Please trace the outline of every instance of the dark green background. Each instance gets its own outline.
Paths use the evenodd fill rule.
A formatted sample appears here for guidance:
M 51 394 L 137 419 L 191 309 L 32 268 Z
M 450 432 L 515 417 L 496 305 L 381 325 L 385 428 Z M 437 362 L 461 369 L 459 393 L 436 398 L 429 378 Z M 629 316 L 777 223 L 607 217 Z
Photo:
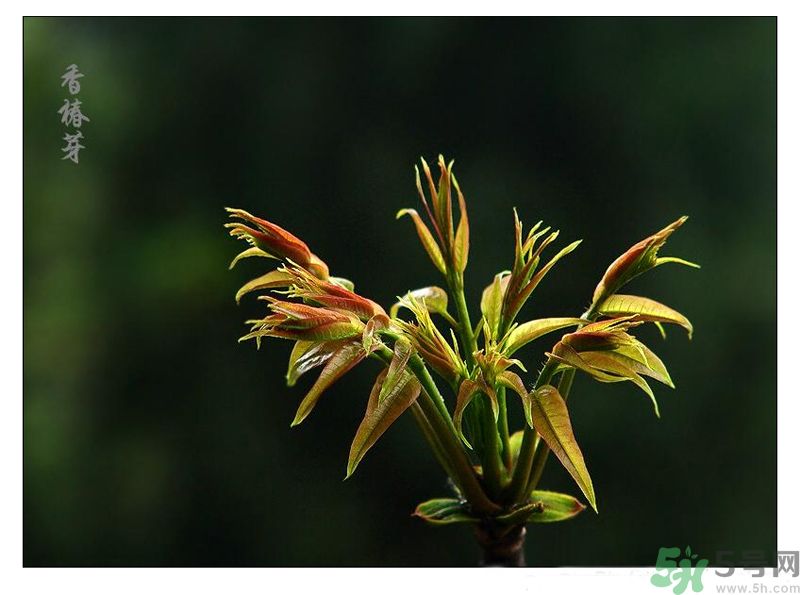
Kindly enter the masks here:
M 225 235 L 223 205 L 241 206 L 297 232 L 338 274 L 355 280 L 359 291 L 387 305 L 404 290 L 439 282 L 407 221 L 393 221 L 399 207 L 417 206 L 412 167 L 418 156 L 452 155 L 471 210 L 472 246 L 466 286 L 472 307 L 492 275 L 512 262 L 512 206 L 529 225 L 540 218 L 585 243 L 554 270 L 522 313 L 526 318 L 580 314 L 608 263 L 631 244 L 685 213 L 692 217 L 662 252 L 702 262 L 702 271 L 665 266 L 629 287 L 682 310 L 696 325 L 693 341 L 673 327 L 664 343 L 650 327 L 642 334 L 668 364 L 678 390 L 656 387 L 663 418 L 657 421 L 646 397 L 629 385 L 601 385 L 579 377 L 569 406 L 596 487 L 600 514 L 586 513 L 571 523 L 531 527 L 526 554 L 534 565 L 653 565 L 659 546 L 687 546 L 713 561 L 720 550 L 768 552 L 776 547 L 776 25 L 775 19 L 526 19 L 241 20 L 37 19 L 24 20 L 24 561 L 31 565 L 469 565 L 479 554 L 466 528 L 432 528 L 409 516 L 417 502 L 448 493 L 443 477 L 408 416 L 392 427 L 349 481 L 342 482 L 349 445 L 363 412 L 376 365 L 364 364 L 333 388 L 302 427 L 288 428 L 308 380 L 290 391 L 282 382 L 289 344 L 271 341 L 258 353 L 252 344 L 237 344 L 244 319 L 264 311 L 252 300 L 237 308 L 232 298 L 240 283 L 262 271 L 263 262 L 248 262 L 228 273 L 227 263 L 242 246 Z M 85 73 L 80 98 L 88 118 L 80 165 L 60 160 L 63 131 L 57 112 L 66 94 L 59 77 L 71 62 Z M 578 493 L 564 469 L 550 464 L 543 486 Z M 521 354 L 532 371 L 555 339 L 548 336 Z

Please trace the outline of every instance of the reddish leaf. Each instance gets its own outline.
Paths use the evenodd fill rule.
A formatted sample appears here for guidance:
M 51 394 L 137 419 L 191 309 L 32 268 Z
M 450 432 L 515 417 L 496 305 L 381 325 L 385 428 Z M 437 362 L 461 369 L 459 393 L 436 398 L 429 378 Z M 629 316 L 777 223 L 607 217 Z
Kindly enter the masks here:
M 673 309 L 652 299 L 638 296 L 615 294 L 604 301 L 599 309 L 600 314 L 611 316 L 637 315 L 639 319 L 656 322 L 664 322 L 677 324 L 687 330 L 690 339 L 693 331 L 692 324 L 685 316 Z
M 389 385 L 389 380 L 392 373 L 391 367 L 387 373 L 378 377 L 369 398 L 365 415 L 357 431 L 351 447 L 348 461 L 347 478 L 352 474 L 366 453 L 403 412 L 416 400 L 420 393 L 421 386 L 414 376 L 407 370 L 403 370 L 397 373 L 398 377 Z
M 586 467 L 582 453 L 574 436 L 566 404 L 556 388 L 546 384 L 532 393 L 532 416 L 535 429 L 573 478 L 586 497 L 593 509 L 597 511 L 595 496 L 591 478 Z
M 363 360 L 366 354 L 360 342 L 347 342 L 336 350 L 323 369 L 318 379 L 301 403 L 291 426 L 293 427 L 301 423 L 315 407 L 324 391 L 361 361 Z
M 440 249 L 428 228 L 415 209 L 402 209 L 397 214 L 396 218 L 400 218 L 404 215 L 410 215 L 413 221 L 419 238 L 422 244 L 435 266 L 441 273 L 446 274 L 446 265 Z

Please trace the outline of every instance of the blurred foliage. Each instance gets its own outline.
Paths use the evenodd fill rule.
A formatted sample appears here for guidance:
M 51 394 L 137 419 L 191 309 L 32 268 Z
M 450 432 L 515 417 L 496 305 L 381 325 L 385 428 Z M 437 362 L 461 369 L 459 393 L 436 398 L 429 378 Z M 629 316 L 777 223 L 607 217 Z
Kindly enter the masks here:
M 300 429 L 288 429 L 304 385 L 288 390 L 281 382 L 289 346 L 237 344 L 244 318 L 264 310 L 250 300 L 235 308 L 233 292 L 260 268 L 257 262 L 226 271 L 239 246 L 223 231 L 223 206 L 233 204 L 263 215 L 300 235 L 338 274 L 355 280 L 358 291 L 388 306 L 398 294 L 438 279 L 407 223 L 393 221 L 397 208 L 416 203 L 412 166 L 418 156 L 454 155 L 470 208 L 473 248 L 466 277 L 469 302 L 477 308 L 481 289 L 513 258 L 512 206 L 529 225 L 540 218 L 583 243 L 536 292 L 523 317 L 579 315 L 606 266 L 626 247 L 685 213 L 692 217 L 670 248 L 703 264 L 699 272 L 666 267 L 636 281 L 630 291 L 659 299 L 685 313 L 696 326 L 692 342 L 675 329 L 665 342 L 645 336 L 671 370 L 678 390 L 660 389 L 661 421 L 633 386 L 602 386 L 579 376 L 570 405 L 574 427 L 595 480 L 601 515 L 585 513 L 569 524 L 531 526 L 526 555 L 533 565 L 652 565 L 659 546 L 688 545 L 712 561 L 718 550 L 776 549 L 776 21 L 772 19 L 24 19 L 24 563 L 34 565 L 473 565 L 479 552 L 466 528 L 432 529 L 410 515 L 418 501 L 448 494 L 443 477 L 409 418 L 399 420 L 349 481 L 342 482 L 349 445 L 363 412 L 375 366 L 365 365 L 341 381 Z M 65 95 L 58 79 L 71 62 L 86 74 L 80 96 L 89 117 L 79 166 L 60 159 L 64 130 L 56 113 Z M 549 465 L 542 486 L 573 491 L 569 476 L 557 465 Z M 534 371 L 550 337 L 519 353 Z

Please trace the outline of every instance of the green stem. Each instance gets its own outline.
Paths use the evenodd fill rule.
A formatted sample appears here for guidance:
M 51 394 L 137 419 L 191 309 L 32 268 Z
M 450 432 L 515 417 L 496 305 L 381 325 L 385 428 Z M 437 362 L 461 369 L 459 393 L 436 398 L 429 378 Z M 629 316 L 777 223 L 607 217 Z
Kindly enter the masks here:
M 499 408 L 499 427 L 500 439 L 503 452 L 503 461 L 507 470 L 511 471 L 512 461 L 510 446 L 510 439 L 508 422 L 506 398 L 506 390 L 504 386 L 499 386 L 496 390 Z
M 419 403 L 415 401 L 410 408 L 418 426 L 429 445 L 434 453 L 435 457 L 449 477 L 456 477 L 445 452 L 438 438 L 434 432 L 423 411 Z
M 415 353 L 409 360 L 408 365 L 409 367 L 424 387 L 428 387 L 428 393 L 443 420 L 453 435 L 457 436 L 456 430 L 445 402 L 423 360 Z
M 483 426 L 484 444 L 481 445 L 481 462 L 483 470 L 483 475 L 489 494 L 496 497 L 500 494 L 502 481 L 500 450 L 497 425 L 490 407 L 482 407 L 480 415 Z M 458 328 L 461 336 L 462 346 L 465 352 L 464 356 L 470 371 L 474 370 L 475 362 L 474 354 L 477 350 L 477 341 L 472 326 L 464 292 L 463 277 L 454 273 L 447 275 L 449 288 L 454 300 L 459 324 Z
M 500 456 L 500 452 L 497 426 L 493 416 L 492 409 L 485 402 L 483 404 L 481 415 L 484 428 L 483 431 L 484 438 L 482 463 L 483 475 L 489 495 L 496 498 L 500 495 L 502 483 L 502 462 Z
M 448 275 L 448 284 L 452 295 L 454 299 L 458 320 L 458 328 L 465 353 L 464 356 L 471 371 L 475 364 L 474 356 L 474 352 L 477 351 L 477 344 L 470 320 L 469 311 L 466 302 L 463 285 L 463 279 L 453 275 Z
M 489 499 L 479 482 L 473 468 L 456 435 L 452 433 L 439 414 L 428 392 L 428 388 L 423 384 L 423 392 L 424 398 L 418 399 L 422 410 L 440 441 L 451 463 L 454 474 L 453 478 L 459 486 L 475 512 L 480 514 L 496 512 L 500 508 Z
M 479 482 L 471 463 L 455 431 L 453 423 L 440 392 L 421 359 L 416 354 L 409 359 L 408 365 L 420 383 L 423 390 L 417 402 L 433 433 L 437 438 L 448 461 L 452 477 L 474 510 L 478 514 L 495 512 L 500 508 L 489 499 Z M 393 355 L 391 350 L 383 345 L 375 354 L 386 364 L 390 363 Z
M 537 432 L 527 424 L 524 430 L 522 443 L 516 466 L 507 492 L 509 502 L 523 502 L 527 499 L 528 493 L 526 489 L 528 485 L 535 452 L 537 448 Z M 535 390 L 548 383 L 556 370 L 558 363 L 549 357 L 538 377 L 534 389 Z

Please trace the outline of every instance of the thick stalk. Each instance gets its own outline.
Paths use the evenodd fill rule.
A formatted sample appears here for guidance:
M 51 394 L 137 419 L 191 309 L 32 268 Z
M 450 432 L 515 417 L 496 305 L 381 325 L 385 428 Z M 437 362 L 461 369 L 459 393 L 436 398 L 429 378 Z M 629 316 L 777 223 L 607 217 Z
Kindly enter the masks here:
M 512 466 L 512 461 L 510 447 L 510 439 L 508 421 L 506 398 L 506 390 L 504 386 L 500 386 L 496 390 L 499 412 L 499 427 L 500 441 L 503 453 L 503 462 L 507 470 L 510 471 Z
M 528 485 L 534 456 L 536 449 L 536 431 L 526 424 L 520 451 L 515 469 L 507 491 L 508 501 L 513 503 L 522 502 L 527 498 L 528 493 L 526 489 Z M 535 390 L 548 383 L 553 375 L 558 364 L 553 358 L 549 358 L 538 377 L 534 389 Z
M 456 477 L 453 471 L 448 458 L 438 438 L 432 428 L 421 408 L 420 404 L 415 401 L 410 408 L 417 424 L 439 463 L 449 477 Z
M 454 435 L 457 435 L 453 422 L 443 397 L 439 391 L 423 360 L 417 354 L 413 354 L 409 360 L 408 365 L 411 370 L 422 384 L 430 388 L 429 395 L 443 420 Z
M 502 462 L 500 458 L 500 451 L 497 426 L 491 408 L 484 402 L 480 412 L 482 420 L 484 426 L 483 431 L 484 440 L 482 461 L 483 475 L 489 495 L 495 498 L 500 496 L 502 484 Z
M 497 532 L 497 527 L 478 525 L 475 530 L 477 539 L 482 549 L 481 566 L 508 567 L 522 567 L 526 566 L 525 559 L 524 545 L 526 529 L 523 525 L 506 528 L 501 532 Z
M 424 416 L 442 448 L 453 474 L 452 478 L 460 488 L 464 496 L 477 513 L 488 513 L 496 511 L 500 508 L 489 499 L 480 484 L 477 477 L 456 433 L 443 399 L 426 368 L 416 354 L 409 361 L 409 367 L 415 375 L 423 390 L 417 401 Z M 393 353 L 384 346 L 375 353 L 385 363 L 390 363 Z
M 479 483 L 471 464 L 456 435 L 451 432 L 438 413 L 432 399 L 428 394 L 428 390 L 423 383 L 423 398 L 418 399 L 422 410 L 440 441 L 452 464 L 454 474 L 453 478 L 462 490 L 464 497 L 468 500 L 474 511 L 480 514 L 495 512 L 500 508 L 490 500 Z
M 471 370 L 475 366 L 474 352 L 477 351 L 477 344 L 471 323 L 468 308 L 466 302 L 463 285 L 463 280 L 453 275 L 448 275 L 448 284 L 455 303 L 459 326 L 459 333 L 461 337 L 466 362 Z
M 500 494 L 502 479 L 499 441 L 497 433 L 497 424 L 489 407 L 482 407 L 480 413 L 485 441 L 481 446 L 481 461 L 485 483 L 490 494 L 495 497 Z M 448 284 L 455 303 L 458 319 L 462 345 L 465 352 L 465 359 L 470 370 L 474 369 L 475 363 L 474 352 L 477 351 L 477 342 L 473 330 L 465 297 L 462 277 L 451 273 L 448 277 Z
M 502 462 L 500 458 L 500 444 L 497 433 L 498 431 L 497 424 L 489 407 L 483 407 L 480 414 L 485 442 L 480 450 L 482 454 L 481 461 L 484 479 L 490 493 L 494 496 L 499 495 L 502 484 Z M 454 300 L 459 324 L 459 331 L 465 358 L 469 369 L 473 369 L 475 365 L 474 353 L 477 349 L 477 342 L 473 330 L 464 292 L 463 278 L 455 274 L 449 274 L 448 279 L 448 284 Z

